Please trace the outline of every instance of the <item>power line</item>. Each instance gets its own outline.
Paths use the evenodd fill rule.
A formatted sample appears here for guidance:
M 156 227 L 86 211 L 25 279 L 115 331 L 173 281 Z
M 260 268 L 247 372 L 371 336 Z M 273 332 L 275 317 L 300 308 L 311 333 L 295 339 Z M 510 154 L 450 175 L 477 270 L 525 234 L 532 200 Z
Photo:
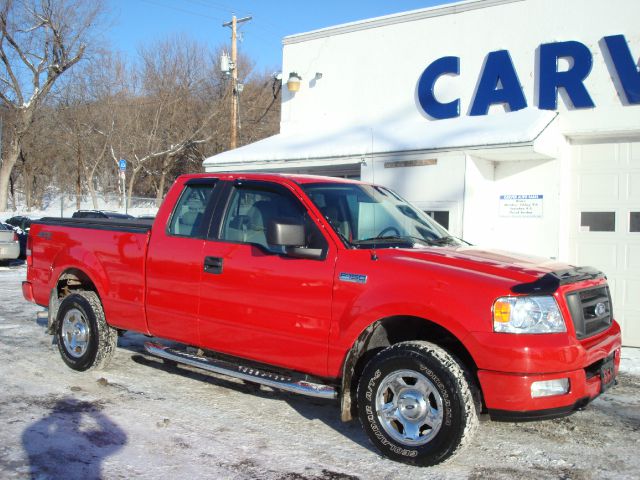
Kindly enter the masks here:
M 154 0 L 139 0 L 150 5 L 176 11 L 190 15 L 217 21 L 222 21 L 223 17 L 216 17 L 202 13 L 200 13 L 171 5 L 164 4 Z M 262 30 L 262 34 L 254 31 L 252 34 L 259 38 L 269 41 L 275 38 L 279 40 L 280 36 L 277 32 L 273 32 L 263 26 L 258 24 L 257 27 Z M 264 34 L 274 37 L 272 38 L 267 38 Z M 195 3 L 196 0 L 189 0 Z
M 215 2 L 211 2 L 204 0 L 186 0 L 186 1 L 195 5 L 202 6 L 209 8 L 216 8 L 231 14 L 236 13 L 245 13 L 237 10 L 231 7 L 231 6 Z
M 236 14 L 250 16 L 252 12 L 244 10 L 237 10 L 228 5 L 216 2 L 210 2 L 206 0 L 185 0 L 193 5 L 202 6 L 206 8 L 218 9 L 232 14 Z M 281 36 L 279 32 L 280 28 L 277 26 L 264 20 L 260 20 L 263 24 L 270 25 L 273 29 L 259 23 L 254 23 L 254 25 L 268 35 L 272 35 L 279 40 Z
M 215 17 L 201 13 L 199 13 L 170 5 L 165 4 L 153 1 L 154 0 L 139 0 L 145 3 L 155 6 L 177 11 L 184 13 L 202 18 L 205 18 L 217 21 L 221 21 L 223 19 L 220 17 Z

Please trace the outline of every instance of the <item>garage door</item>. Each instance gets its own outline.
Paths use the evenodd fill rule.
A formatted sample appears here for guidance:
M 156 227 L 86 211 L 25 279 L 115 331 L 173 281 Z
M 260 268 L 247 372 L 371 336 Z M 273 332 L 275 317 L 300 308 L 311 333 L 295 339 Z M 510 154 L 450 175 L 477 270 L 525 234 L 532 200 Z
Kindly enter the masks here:
M 572 217 L 570 228 L 570 253 L 572 263 L 595 266 L 605 272 L 612 287 L 615 318 L 621 323 L 623 334 L 623 345 L 640 347 L 640 142 L 634 143 L 613 143 L 573 146 L 572 203 L 571 207 Z

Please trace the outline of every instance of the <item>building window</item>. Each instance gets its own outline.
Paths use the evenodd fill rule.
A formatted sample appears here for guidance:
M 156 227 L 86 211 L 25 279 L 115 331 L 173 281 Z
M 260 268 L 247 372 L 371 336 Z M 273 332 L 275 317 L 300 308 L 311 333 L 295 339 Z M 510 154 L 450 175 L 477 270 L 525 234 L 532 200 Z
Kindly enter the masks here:
M 615 212 L 581 212 L 581 226 L 583 230 L 593 232 L 615 232 Z
M 447 230 L 449 227 L 449 211 L 444 211 L 426 210 L 425 213 L 431 217 L 443 227 Z
M 639 232 L 640 232 L 640 212 L 630 212 L 630 232 L 634 233 Z

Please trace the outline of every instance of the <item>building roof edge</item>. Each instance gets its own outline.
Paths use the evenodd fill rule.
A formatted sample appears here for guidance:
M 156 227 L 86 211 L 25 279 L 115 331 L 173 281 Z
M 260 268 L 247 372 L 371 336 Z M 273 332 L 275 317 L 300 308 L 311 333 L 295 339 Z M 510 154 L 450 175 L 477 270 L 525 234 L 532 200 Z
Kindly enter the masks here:
M 466 0 L 460 2 L 404 12 L 366 19 L 287 36 L 283 38 L 282 45 L 288 45 L 331 36 L 337 35 L 413 21 L 453 14 L 512 3 L 521 2 L 527 0 Z

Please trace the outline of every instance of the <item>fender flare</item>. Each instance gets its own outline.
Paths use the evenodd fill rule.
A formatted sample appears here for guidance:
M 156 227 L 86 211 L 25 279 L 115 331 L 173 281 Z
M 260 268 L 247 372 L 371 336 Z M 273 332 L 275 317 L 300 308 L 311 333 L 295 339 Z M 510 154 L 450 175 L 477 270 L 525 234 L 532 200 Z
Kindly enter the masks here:
M 58 255 L 52 264 L 52 270 L 49 299 L 48 308 L 48 319 L 46 332 L 49 334 L 54 334 L 57 326 L 57 313 L 62 299 L 60 296 L 59 285 L 66 275 L 78 276 L 76 272 L 85 277 L 91 284 L 94 288 L 96 294 L 101 300 L 105 288 L 102 283 L 96 280 L 98 277 L 97 273 L 85 267 L 79 267 L 72 264 L 66 264 L 56 265 L 56 261 L 59 257 Z M 101 266 L 98 262 L 101 271 Z
M 468 347 L 461 338 L 439 323 L 422 317 L 400 315 L 398 316 L 381 318 L 366 326 L 354 341 L 344 357 L 342 368 L 340 395 L 341 421 L 347 422 L 357 417 L 356 405 L 354 401 L 354 389 L 355 385 L 353 381 L 359 361 L 367 352 L 390 346 L 394 342 L 388 338 L 387 328 L 384 324 L 385 321 L 403 320 L 410 320 L 416 323 L 422 322 L 437 329 L 456 341 L 466 353 L 471 362 L 475 363 Z M 428 338 L 424 340 L 434 340 Z

